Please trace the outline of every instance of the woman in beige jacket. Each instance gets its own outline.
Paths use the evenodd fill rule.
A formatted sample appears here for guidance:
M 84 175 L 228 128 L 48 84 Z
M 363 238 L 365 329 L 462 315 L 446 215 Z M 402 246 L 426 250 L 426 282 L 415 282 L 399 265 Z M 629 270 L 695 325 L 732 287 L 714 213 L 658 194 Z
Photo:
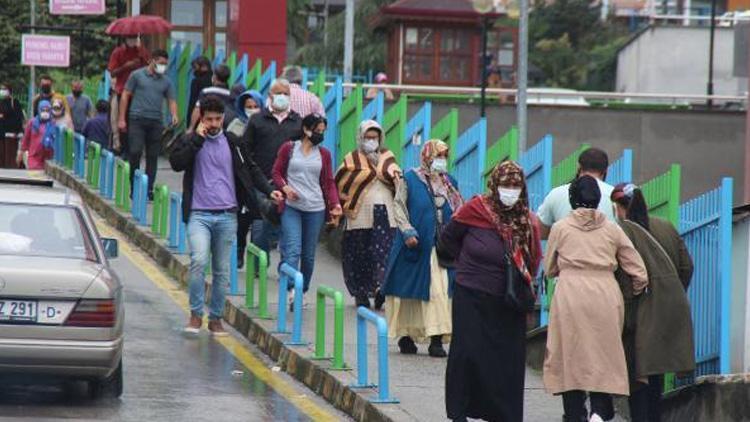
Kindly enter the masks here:
M 643 261 L 624 232 L 596 209 L 601 198 L 596 180 L 589 176 L 582 176 L 571 184 L 569 194 L 573 213 L 553 226 L 548 240 L 545 267 L 548 276 L 559 278 L 551 306 L 543 377 L 547 392 L 563 395 L 564 421 L 586 421 L 589 416 L 585 408 L 586 393 L 589 393 L 591 406 L 590 421 L 611 420 L 614 416 L 611 394 L 628 396 L 629 392 L 628 374 L 621 336 L 624 318 L 624 301 L 613 272 L 620 266 L 633 279 L 633 290 L 637 293 L 643 292 L 648 282 L 647 274 Z

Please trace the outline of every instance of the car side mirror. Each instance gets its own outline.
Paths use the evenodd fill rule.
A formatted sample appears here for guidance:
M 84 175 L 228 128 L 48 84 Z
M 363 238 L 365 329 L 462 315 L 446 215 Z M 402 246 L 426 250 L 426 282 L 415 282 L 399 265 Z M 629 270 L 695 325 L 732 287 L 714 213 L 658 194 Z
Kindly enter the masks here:
M 113 238 L 101 238 L 102 243 L 104 250 L 106 258 L 118 258 L 118 240 Z

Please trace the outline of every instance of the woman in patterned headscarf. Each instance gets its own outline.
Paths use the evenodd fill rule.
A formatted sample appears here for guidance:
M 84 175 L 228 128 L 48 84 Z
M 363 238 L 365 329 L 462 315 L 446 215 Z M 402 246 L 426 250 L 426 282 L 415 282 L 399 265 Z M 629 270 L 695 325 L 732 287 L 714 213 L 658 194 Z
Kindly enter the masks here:
M 429 355 L 435 357 L 447 356 L 442 344 L 451 333 L 450 306 L 448 291 L 449 278 L 454 274 L 440 263 L 436 251 L 436 236 L 440 233 L 441 226 L 449 222 L 453 213 L 463 202 L 455 180 L 447 174 L 448 146 L 440 140 L 427 141 L 422 150 L 420 167 L 408 171 L 397 185 L 394 210 L 398 228 L 388 261 L 383 291 L 386 296 L 386 314 L 390 337 L 400 337 L 398 343 L 401 354 L 417 354 L 417 343 L 430 339 Z
M 488 193 L 473 198 L 457 212 L 441 235 L 441 252 L 456 258 L 456 285 L 453 297 L 453 335 L 446 373 L 446 405 L 448 418 L 465 421 L 467 417 L 515 422 L 523 420 L 523 393 L 524 389 L 526 314 L 507 305 L 505 300 L 507 266 L 506 253 L 511 256 L 525 283 L 531 285 L 541 260 L 540 232 L 536 218 L 529 210 L 528 197 L 524 174 L 520 166 L 513 161 L 503 161 L 493 170 L 487 183 Z
M 392 153 L 385 148 L 383 131 L 379 124 L 371 119 L 360 123 L 357 140 L 358 148 L 345 156 L 336 176 L 336 181 L 342 202 L 345 217 L 344 230 L 342 241 L 342 263 L 344 280 L 348 291 L 356 299 L 356 305 L 370 308 L 370 298 L 374 298 L 375 309 L 381 309 L 385 299 L 380 290 L 385 271 L 386 260 L 392 244 L 397 225 L 393 209 L 394 205 L 395 183 L 401 176 L 401 172 Z

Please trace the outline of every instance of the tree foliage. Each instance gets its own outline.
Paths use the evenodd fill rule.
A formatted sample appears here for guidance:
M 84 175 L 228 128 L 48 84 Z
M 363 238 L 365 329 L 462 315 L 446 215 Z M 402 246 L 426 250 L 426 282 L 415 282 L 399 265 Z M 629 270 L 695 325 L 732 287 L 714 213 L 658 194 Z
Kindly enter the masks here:
M 299 47 L 291 61 L 310 67 L 343 69 L 345 12 L 329 17 L 327 26 L 320 30 L 327 32 L 327 46 L 322 42 L 323 34 L 317 42 L 305 44 L 305 39 L 299 35 L 305 33 L 298 28 L 305 25 L 304 18 L 295 11 L 305 6 L 306 0 L 289 0 L 288 5 L 288 24 L 290 28 L 296 28 L 296 34 L 292 34 Z M 355 73 L 384 69 L 386 52 L 387 36 L 383 31 L 375 31 L 371 25 L 372 20 L 378 13 L 380 8 L 393 2 L 393 0 L 359 0 L 355 9 L 354 24 L 354 46 L 353 69 Z
M 80 31 L 60 30 L 37 30 L 37 34 L 66 35 L 71 36 L 71 67 L 67 69 L 37 68 L 37 75 L 44 73 L 69 74 L 68 80 L 79 74 L 79 63 L 84 62 L 84 77 L 99 77 L 105 69 L 116 40 L 104 34 L 106 27 L 116 16 L 116 0 L 106 0 L 106 14 L 95 16 L 62 16 L 49 14 L 49 0 L 34 0 L 36 4 L 36 24 L 40 26 L 71 27 L 79 28 L 82 22 L 90 32 L 86 32 L 81 50 Z M 22 25 L 30 25 L 30 4 L 28 0 L 0 0 L 0 29 L 0 59 L 3 64 L 0 68 L 0 80 L 10 84 L 16 93 L 22 97 L 30 75 L 28 67 L 21 65 L 21 35 L 31 31 Z M 82 60 L 80 51 L 85 52 Z
M 603 22 L 599 19 L 601 6 L 590 0 L 556 0 L 552 2 L 538 0 L 530 16 L 529 34 L 530 44 L 529 58 L 531 62 L 544 73 L 544 82 L 546 86 L 588 90 L 610 90 L 614 88 L 617 53 L 619 49 L 627 40 L 627 29 L 613 20 Z

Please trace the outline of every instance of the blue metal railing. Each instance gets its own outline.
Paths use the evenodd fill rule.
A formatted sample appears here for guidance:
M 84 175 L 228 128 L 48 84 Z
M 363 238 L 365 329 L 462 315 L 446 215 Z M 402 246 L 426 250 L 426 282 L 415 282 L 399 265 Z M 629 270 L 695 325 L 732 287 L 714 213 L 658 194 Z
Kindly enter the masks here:
M 616 185 L 620 183 L 628 183 L 633 181 L 632 166 L 633 168 L 633 151 L 630 149 L 624 149 L 621 157 L 610 165 L 607 172 L 606 182 L 611 185 Z
M 385 97 L 383 92 L 378 92 L 377 96 L 368 103 L 363 109 L 361 119 L 366 120 L 370 119 L 376 121 L 382 125 L 383 118 L 384 112 L 384 99 Z
M 457 138 L 456 144 L 458 148 L 454 155 L 453 166 L 453 171 L 459 185 L 461 192 L 465 198 L 469 198 L 473 196 L 484 192 L 483 175 L 487 145 L 487 133 L 486 118 L 480 118 L 478 121 Z
M 186 225 L 183 221 L 182 216 L 182 194 L 179 192 L 170 192 L 169 217 L 169 223 L 168 246 L 180 254 L 186 253 Z
M 142 226 L 147 226 L 147 213 L 148 191 L 148 176 L 142 169 L 136 169 L 134 175 L 133 198 L 131 210 L 134 219 Z
M 428 101 L 422 106 L 412 118 L 407 121 L 405 132 L 405 137 L 402 141 L 402 145 L 401 164 L 404 169 L 419 167 L 421 146 L 424 142 L 430 139 L 431 121 L 431 103 Z

